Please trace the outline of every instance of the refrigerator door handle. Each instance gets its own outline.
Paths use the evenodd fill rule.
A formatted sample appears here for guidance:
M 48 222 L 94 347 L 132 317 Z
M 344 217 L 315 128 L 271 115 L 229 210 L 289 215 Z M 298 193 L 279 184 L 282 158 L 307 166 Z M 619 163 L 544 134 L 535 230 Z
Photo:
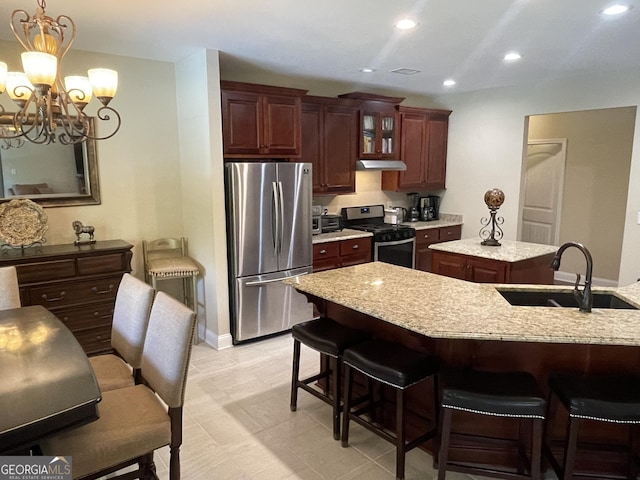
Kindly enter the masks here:
M 283 189 L 282 182 L 278 180 L 278 188 L 279 210 L 279 219 L 280 219 L 278 235 L 278 255 L 282 254 L 282 245 L 284 237 L 284 208 Z
M 278 184 L 274 181 L 272 184 L 272 212 L 273 210 L 272 219 L 272 237 L 274 249 L 274 255 L 278 256 L 279 248 L 279 235 L 281 219 L 280 214 L 281 209 L 279 205 L 278 188 Z
M 305 275 L 307 275 L 307 272 L 303 272 L 296 275 L 281 277 L 268 280 L 248 282 L 244 285 L 249 286 L 260 286 L 276 282 L 280 282 L 286 279 L 290 278 L 299 277 Z

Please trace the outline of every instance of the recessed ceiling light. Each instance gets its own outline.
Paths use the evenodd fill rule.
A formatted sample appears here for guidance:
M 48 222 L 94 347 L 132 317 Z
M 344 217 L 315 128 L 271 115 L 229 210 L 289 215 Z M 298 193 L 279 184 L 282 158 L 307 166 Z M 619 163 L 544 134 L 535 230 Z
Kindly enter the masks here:
M 608 7 L 602 11 L 602 14 L 611 16 L 614 15 L 618 15 L 627 12 L 630 8 L 630 6 L 626 5 L 619 4 L 615 4 Z
M 456 85 L 456 81 L 452 79 L 448 79 L 443 81 L 443 86 L 448 87 L 452 87 Z
M 506 54 L 505 53 L 504 60 L 507 61 L 515 61 L 521 59 L 521 55 L 519 53 L 515 52 L 510 52 Z
M 376 71 L 376 70 L 372 68 L 365 67 L 360 69 L 360 71 L 364 73 L 372 73 Z
M 406 30 L 411 29 L 417 26 L 417 22 L 411 19 L 407 18 L 399 20 L 395 25 L 397 29 Z

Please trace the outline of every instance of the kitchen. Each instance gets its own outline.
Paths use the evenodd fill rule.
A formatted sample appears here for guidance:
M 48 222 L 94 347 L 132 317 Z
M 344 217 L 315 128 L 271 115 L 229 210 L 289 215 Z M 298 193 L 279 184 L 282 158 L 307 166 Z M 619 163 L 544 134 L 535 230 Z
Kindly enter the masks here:
M 69 242 L 68 224 L 77 216 L 86 216 L 105 237 L 126 238 L 135 243 L 168 231 L 182 232 L 189 237 L 193 256 L 209 268 L 201 282 L 203 305 L 200 314 L 206 318 L 206 341 L 218 348 L 231 345 L 228 313 L 224 216 L 221 172 L 223 160 L 220 117 L 217 103 L 220 95 L 219 78 L 271 85 L 285 85 L 309 89 L 314 95 L 334 96 L 353 89 L 321 81 L 308 82 L 265 70 L 232 70 L 220 66 L 222 53 L 206 49 L 174 64 L 102 54 L 89 54 L 93 57 L 106 58 L 120 70 L 129 86 L 116 101 L 130 127 L 115 143 L 100 145 L 100 165 L 104 200 L 101 206 L 89 208 L 50 209 L 50 243 Z M 578 74 L 549 80 L 545 83 L 478 92 L 440 94 L 428 99 L 418 98 L 410 104 L 451 109 L 454 113 L 450 120 L 447 191 L 443 197 L 442 210 L 463 215 L 466 226 L 462 237 L 476 237 L 479 219 L 487 213 L 481 198 L 487 188 L 499 186 L 505 190 L 507 201 L 500 211 L 507 221 L 505 230 L 508 238 L 515 238 L 518 209 L 515 199 L 519 196 L 524 119 L 531 114 L 637 105 L 639 71 L 634 67 L 623 75 L 607 71 L 595 78 Z M 619 283 L 625 285 L 635 281 L 640 264 L 635 251 L 640 235 L 635 224 L 639 193 L 631 189 L 627 198 L 623 252 Z M 356 173 L 357 205 L 371 205 L 402 201 L 404 197 L 389 197 L 379 190 L 381 173 Z M 632 153 L 630 185 L 638 185 L 638 150 Z M 167 92 L 177 91 L 177 101 L 157 102 Z M 2 42 L 3 52 L 18 52 L 13 42 Z M 71 63 L 81 64 L 83 55 L 70 53 Z M 132 214 L 123 220 L 119 213 L 126 210 Z M 342 205 L 329 210 L 337 214 Z M 180 178 L 180 187 L 176 189 L 176 178 Z M 168 139 L 166 143 L 158 142 L 158 138 Z

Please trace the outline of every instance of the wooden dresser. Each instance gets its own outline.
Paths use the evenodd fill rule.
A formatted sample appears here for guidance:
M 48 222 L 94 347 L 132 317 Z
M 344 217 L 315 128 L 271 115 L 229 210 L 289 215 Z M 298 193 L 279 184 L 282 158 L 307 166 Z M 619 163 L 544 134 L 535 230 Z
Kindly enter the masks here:
M 117 290 L 123 274 L 131 271 L 132 245 L 120 240 L 109 241 L 99 241 L 92 245 L 76 246 L 72 244 L 54 245 L 46 245 L 39 248 L 32 247 L 24 250 L 3 250 L 0 254 L 0 267 L 14 265 L 17 270 L 22 305 L 43 305 L 65 323 L 74 334 L 88 355 L 111 352 L 110 339 L 112 318 Z

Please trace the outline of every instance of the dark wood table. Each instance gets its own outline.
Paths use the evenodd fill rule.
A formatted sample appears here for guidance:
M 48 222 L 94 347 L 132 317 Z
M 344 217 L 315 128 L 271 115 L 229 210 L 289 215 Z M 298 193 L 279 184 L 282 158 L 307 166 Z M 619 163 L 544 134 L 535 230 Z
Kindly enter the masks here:
M 42 306 L 29 306 L 21 308 L 0 311 L 0 449 L 0 454 L 19 452 L 37 443 L 38 439 L 99 419 L 97 403 L 101 400 L 101 392 L 87 356 L 70 330 L 54 315 Z

